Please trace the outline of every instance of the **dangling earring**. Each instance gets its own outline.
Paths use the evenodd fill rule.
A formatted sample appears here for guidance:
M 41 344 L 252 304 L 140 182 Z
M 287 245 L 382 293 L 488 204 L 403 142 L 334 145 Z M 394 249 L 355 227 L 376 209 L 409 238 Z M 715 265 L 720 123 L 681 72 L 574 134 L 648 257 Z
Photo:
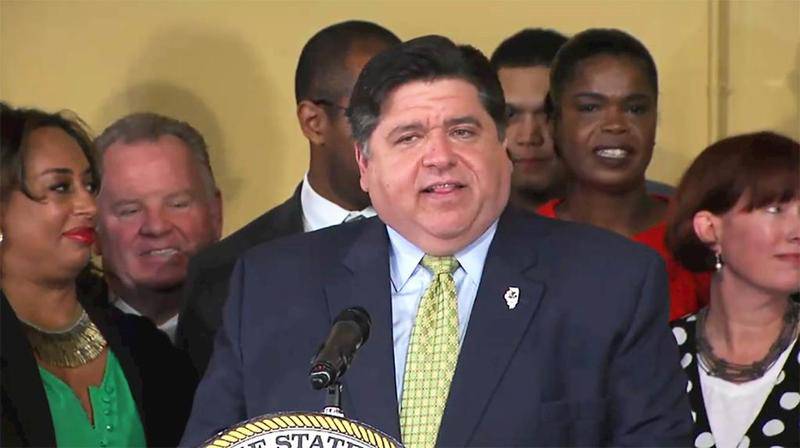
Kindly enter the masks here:
M 715 255 L 715 269 L 718 273 L 722 270 L 723 264 L 721 254 L 720 252 L 716 252 Z
M 1 230 L 0 232 L 0 243 L 2 243 L 3 239 L 3 234 Z

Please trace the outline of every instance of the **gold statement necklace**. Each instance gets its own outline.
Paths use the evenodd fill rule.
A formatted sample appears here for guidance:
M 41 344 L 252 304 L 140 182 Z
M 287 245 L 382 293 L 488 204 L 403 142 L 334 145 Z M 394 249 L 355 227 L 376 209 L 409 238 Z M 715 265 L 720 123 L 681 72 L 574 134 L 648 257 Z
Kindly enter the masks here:
M 77 320 L 67 329 L 58 331 L 47 330 L 20 319 L 26 331 L 30 343 L 37 358 L 47 364 L 59 367 L 68 367 L 72 368 L 84 365 L 97 358 L 107 346 L 107 342 L 96 326 L 89 318 L 85 310 L 81 307 L 81 313 Z

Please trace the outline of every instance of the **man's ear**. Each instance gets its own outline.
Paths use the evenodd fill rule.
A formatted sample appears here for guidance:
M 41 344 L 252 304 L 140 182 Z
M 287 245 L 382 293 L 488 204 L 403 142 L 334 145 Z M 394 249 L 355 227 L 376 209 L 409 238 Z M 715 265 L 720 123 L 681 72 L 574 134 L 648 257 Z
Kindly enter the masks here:
M 305 136 L 311 143 L 319 146 L 323 144 L 325 140 L 324 134 L 328 124 L 328 117 L 323 108 L 308 100 L 302 100 L 297 106 L 297 117 L 302 131 Z
M 217 189 L 210 203 L 211 211 L 210 215 L 212 221 L 211 224 L 213 228 L 215 237 L 215 242 L 221 239 L 223 227 L 223 199 L 220 191 Z
M 553 151 L 556 157 L 560 159 L 563 159 L 558 143 L 556 136 L 557 135 L 558 127 L 559 126 L 555 120 L 550 115 L 545 126 L 547 132 L 548 132 L 553 145 Z
M 722 235 L 722 222 L 721 218 L 707 210 L 703 210 L 696 212 L 693 218 L 693 226 L 695 233 L 700 241 L 707 245 L 715 251 L 718 251 Z
M 93 251 L 93 256 L 98 257 L 102 257 L 103 253 L 102 252 L 101 239 L 98 234 L 98 237 L 96 238 L 92 247 Z M 96 225 L 95 229 L 97 233 L 99 233 L 99 229 Z
M 4 209 L 5 207 L 3 202 L 0 202 L 0 248 L 2 248 L 2 240 L 4 236 L 3 234 L 4 222 L 3 218 L 4 216 Z M 0 261 L 0 270 L 2 265 Z
M 356 142 L 354 144 L 354 148 L 356 160 L 359 168 L 360 178 L 360 184 L 361 188 L 364 192 L 368 192 L 368 169 L 367 171 L 368 163 L 368 157 L 364 155 L 362 150 L 363 148 L 361 144 Z
M 94 228 L 95 229 L 96 237 L 92 247 L 93 257 L 102 257 L 103 255 L 101 242 L 103 233 L 102 226 L 102 216 L 109 211 L 103 207 L 105 207 L 105 202 L 103 202 L 105 198 L 104 193 L 105 184 L 101 182 L 99 191 L 97 192 L 96 201 L 97 210 Z
M 556 129 L 556 125 L 554 120 L 550 118 L 548 118 L 545 125 L 546 130 L 550 135 L 552 139 L 555 135 Z

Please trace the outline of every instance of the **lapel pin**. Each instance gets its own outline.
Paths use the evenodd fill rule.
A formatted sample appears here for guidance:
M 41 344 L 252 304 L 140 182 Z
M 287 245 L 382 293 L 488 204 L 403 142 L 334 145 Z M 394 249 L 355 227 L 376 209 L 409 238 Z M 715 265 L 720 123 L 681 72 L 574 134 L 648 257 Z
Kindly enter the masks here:
M 516 307 L 519 301 L 519 287 L 509 287 L 505 293 L 504 298 L 509 309 L 512 310 Z

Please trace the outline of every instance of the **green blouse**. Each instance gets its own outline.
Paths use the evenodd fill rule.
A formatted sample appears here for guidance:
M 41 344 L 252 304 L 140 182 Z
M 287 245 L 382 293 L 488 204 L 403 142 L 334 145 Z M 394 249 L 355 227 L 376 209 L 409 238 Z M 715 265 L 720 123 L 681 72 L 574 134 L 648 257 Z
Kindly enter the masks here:
M 143 427 L 134 401 L 122 368 L 113 353 L 109 349 L 103 380 L 99 387 L 89 386 L 89 396 L 94 415 L 94 426 L 90 421 L 78 398 L 69 386 L 51 373 L 40 366 L 39 371 L 46 393 L 55 431 L 57 446 L 62 447 L 146 447 L 146 442 Z

